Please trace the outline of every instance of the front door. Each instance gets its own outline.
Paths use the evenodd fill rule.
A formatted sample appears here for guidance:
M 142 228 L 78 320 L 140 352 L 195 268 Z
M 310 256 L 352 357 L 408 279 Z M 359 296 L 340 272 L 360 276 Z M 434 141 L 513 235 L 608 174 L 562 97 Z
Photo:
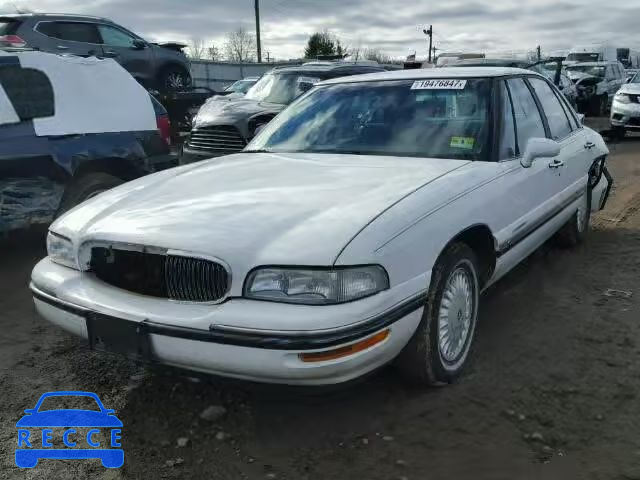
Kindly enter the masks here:
M 146 43 L 122 29 L 111 25 L 101 24 L 97 24 L 102 43 L 102 53 L 104 57 L 115 59 L 141 83 L 146 84 L 151 80 L 153 68 L 152 61 L 153 61 L 151 49 Z

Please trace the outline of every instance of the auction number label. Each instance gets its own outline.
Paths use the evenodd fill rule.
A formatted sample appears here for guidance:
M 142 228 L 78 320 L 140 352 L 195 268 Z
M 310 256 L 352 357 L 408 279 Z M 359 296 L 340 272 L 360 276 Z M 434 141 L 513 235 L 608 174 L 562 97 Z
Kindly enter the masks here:
M 461 90 L 465 88 L 467 80 L 448 79 L 429 79 L 427 80 L 417 80 L 412 84 L 411 89 L 450 89 Z

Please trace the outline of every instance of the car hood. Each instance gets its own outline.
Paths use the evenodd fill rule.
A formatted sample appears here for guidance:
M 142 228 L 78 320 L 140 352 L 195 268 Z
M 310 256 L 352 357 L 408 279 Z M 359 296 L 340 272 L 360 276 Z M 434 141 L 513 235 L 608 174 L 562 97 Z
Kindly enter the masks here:
M 161 172 L 136 180 L 91 199 L 57 220 L 50 229 L 72 239 L 76 245 L 89 240 L 102 240 L 175 249 L 217 257 L 227 262 L 238 273 L 263 264 L 332 265 L 345 245 L 386 209 L 421 187 L 471 162 L 456 160 L 353 155 L 241 153 Z
M 582 82 L 587 79 L 594 79 L 598 83 L 602 81 L 603 81 L 603 79 L 599 77 L 587 74 L 583 72 L 574 71 L 568 71 L 567 74 L 569 78 L 577 84 L 581 83 Z
M 120 427 L 124 424 L 115 416 L 95 411 L 69 409 L 67 410 L 55 410 L 40 412 L 23 416 L 16 424 L 17 427 Z
M 248 119 L 255 115 L 263 113 L 272 113 L 277 114 L 285 108 L 285 105 L 257 101 L 243 97 L 229 97 L 219 96 L 213 98 L 205 103 L 200 109 L 194 120 L 194 127 L 200 127 L 213 124 L 235 124 L 237 120 Z
M 640 95 L 640 83 L 627 83 L 629 84 L 625 84 L 619 89 L 618 93 L 623 93 L 627 94 Z

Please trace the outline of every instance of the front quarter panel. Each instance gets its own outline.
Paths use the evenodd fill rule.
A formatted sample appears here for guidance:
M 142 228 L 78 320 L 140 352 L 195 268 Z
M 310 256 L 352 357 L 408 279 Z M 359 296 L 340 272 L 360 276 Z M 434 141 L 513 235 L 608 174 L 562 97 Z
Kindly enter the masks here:
M 383 213 L 353 239 L 337 258 L 336 265 L 375 263 L 383 265 L 389 274 L 391 287 L 410 282 L 416 282 L 416 288 L 426 289 L 431 270 L 437 258 L 450 241 L 458 234 L 470 227 L 481 224 L 486 225 L 493 231 L 504 229 L 509 223 L 508 216 L 503 214 L 505 207 L 500 189 L 496 188 L 496 183 L 513 165 L 489 162 L 473 162 L 425 186 Z

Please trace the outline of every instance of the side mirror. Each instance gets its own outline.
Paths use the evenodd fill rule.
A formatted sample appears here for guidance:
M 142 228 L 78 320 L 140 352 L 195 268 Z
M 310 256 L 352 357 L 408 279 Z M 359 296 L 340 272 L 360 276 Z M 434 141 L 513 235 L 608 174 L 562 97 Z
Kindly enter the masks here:
M 524 153 L 521 160 L 521 165 L 525 168 L 530 168 L 535 159 L 544 158 L 551 158 L 560 154 L 561 149 L 559 143 L 553 140 L 545 138 L 531 138 L 528 142 Z
M 146 42 L 140 39 L 134 39 L 132 44 L 132 48 L 136 50 L 141 50 L 146 48 L 147 46 Z

